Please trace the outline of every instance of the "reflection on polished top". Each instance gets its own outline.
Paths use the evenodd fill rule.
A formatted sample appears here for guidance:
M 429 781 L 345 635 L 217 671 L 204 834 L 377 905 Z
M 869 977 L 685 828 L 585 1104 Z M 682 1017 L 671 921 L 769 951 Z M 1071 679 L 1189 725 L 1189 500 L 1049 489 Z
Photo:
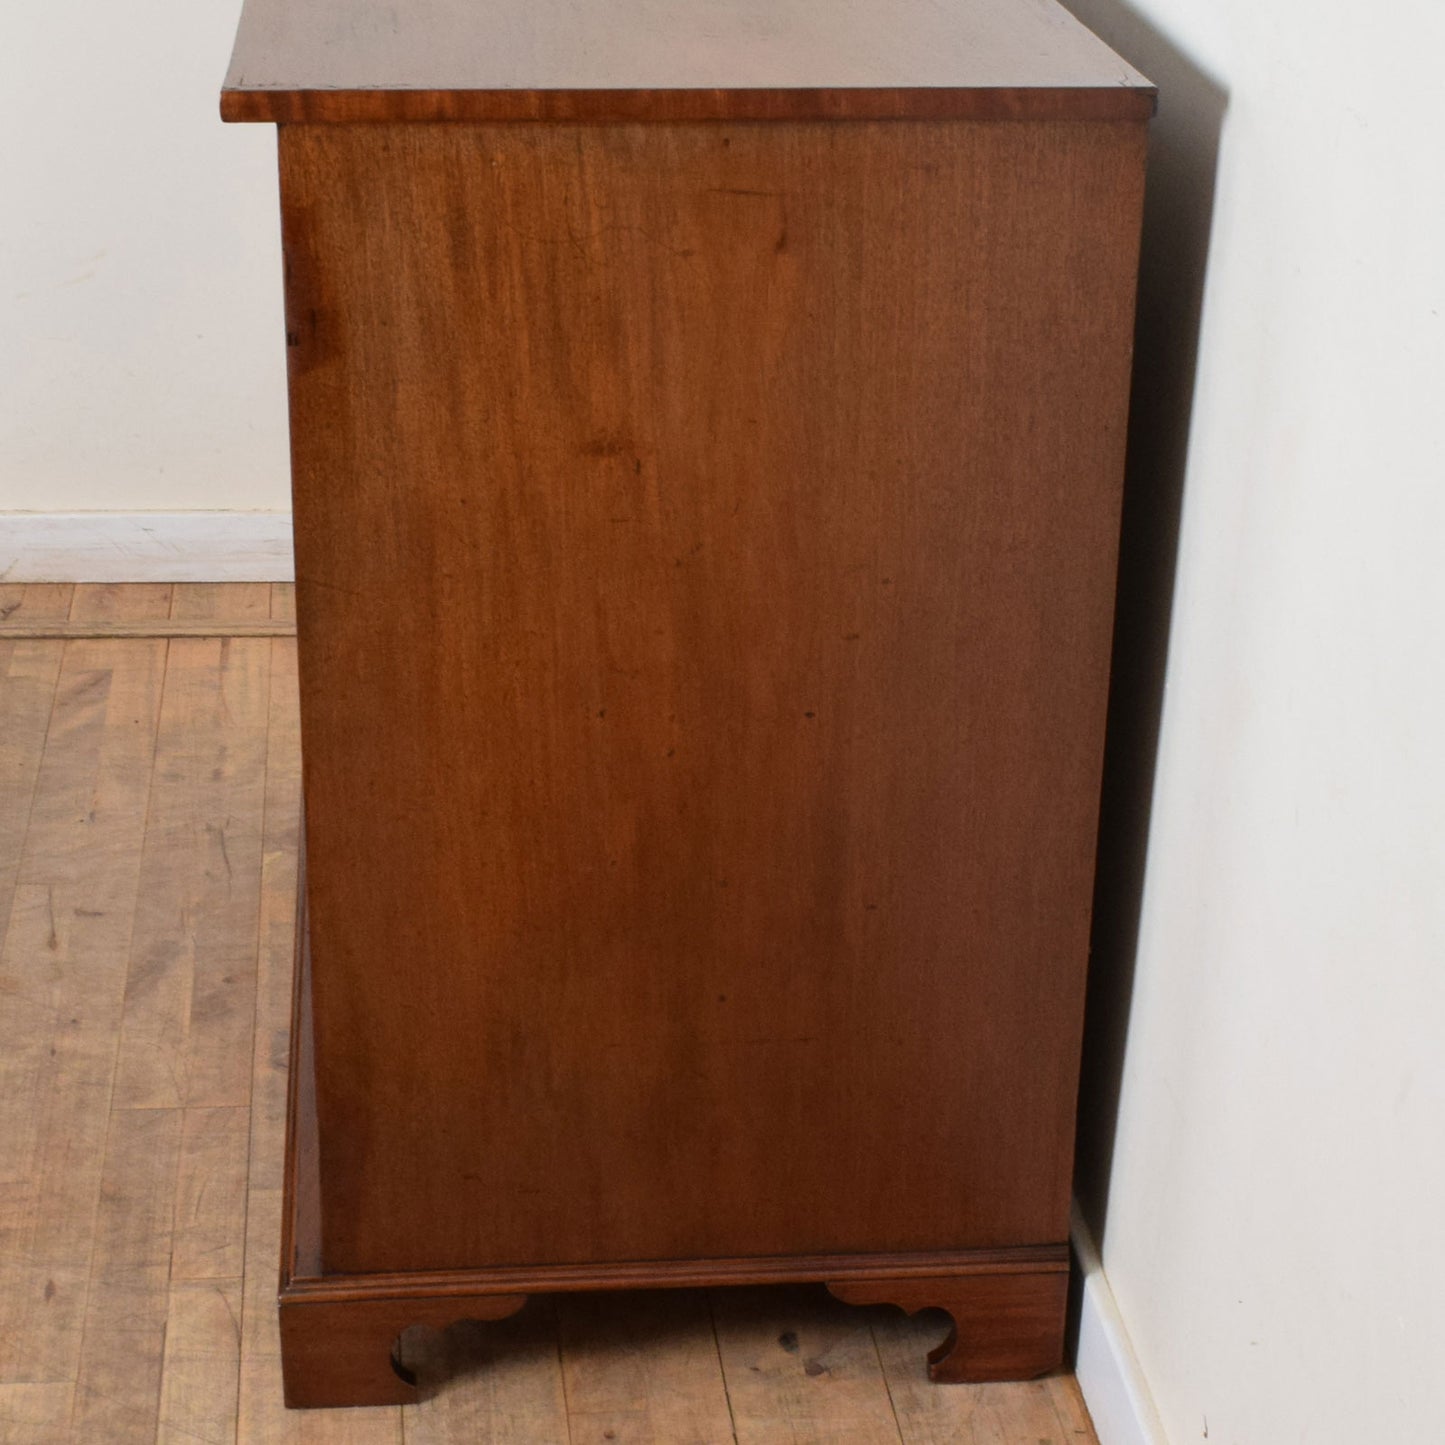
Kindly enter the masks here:
M 225 89 L 223 112 L 231 119 L 595 118 L 671 119 L 828 117 L 1070 115 L 1137 117 L 1153 109 L 1153 87 L 1053 0 L 895 0 L 692 0 L 246 0 Z

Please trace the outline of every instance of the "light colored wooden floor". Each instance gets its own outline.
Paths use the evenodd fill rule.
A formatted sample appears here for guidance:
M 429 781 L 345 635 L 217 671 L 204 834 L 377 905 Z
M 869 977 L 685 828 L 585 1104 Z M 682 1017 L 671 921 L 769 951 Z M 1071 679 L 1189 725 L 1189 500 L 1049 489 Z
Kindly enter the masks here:
M 807 1288 L 536 1299 L 513 1320 L 406 1337 L 405 1353 L 422 1380 L 424 1403 L 398 1410 L 286 1413 L 280 1403 L 275 1293 L 299 771 L 293 637 L 289 587 L 236 585 L 0 585 L 0 1360 L 0 1442 L 136 1442 L 570 1442 L 903 1444 L 1082 1445 L 1095 1439 L 1071 1377 L 1020 1385 L 936 1388 L 925 1381 L 923 1355 L 942 1333 L 939 1319 L 841 1306 Z

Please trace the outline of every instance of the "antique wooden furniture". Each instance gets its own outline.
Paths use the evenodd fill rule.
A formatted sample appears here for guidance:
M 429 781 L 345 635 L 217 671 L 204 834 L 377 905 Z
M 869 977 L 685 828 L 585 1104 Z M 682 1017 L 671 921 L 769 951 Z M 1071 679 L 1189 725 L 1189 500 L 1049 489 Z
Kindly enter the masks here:
M 1047 0 L 780 0 L 597 0 L 248 0 L 221 108 L 229 119 L 279 122 L 308 851 L 296 1005 L 281 1313 L 288 1401 L 303 1406 L 407 1399 L 389 1350 L 406 1325 L 505 1315 L 535 1291 L 818 1280 L 845 1299 L 948 1309 L 958 1328 L 933 1359 L 940 1380 L 1035 1375 L 1060 1361 L 1073 1122 L 1109 645 L 1149 84 Z

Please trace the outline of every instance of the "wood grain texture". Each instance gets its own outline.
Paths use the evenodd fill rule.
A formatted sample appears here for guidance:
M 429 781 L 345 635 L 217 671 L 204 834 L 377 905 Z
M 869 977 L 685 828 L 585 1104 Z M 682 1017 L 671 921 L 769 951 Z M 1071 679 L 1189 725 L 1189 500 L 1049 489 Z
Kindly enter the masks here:
M 403 1365 L 416 1379 L 420 1404 L 401 1408 L 407 1445 L 446 1445 L 458 1441 L 525 1441 L 529 1445 L 581 1445 L 583 1426 L 569 1412 L 556 1310 L 552 1300 L 538 1300 L 504 1322 L 466 1321 L 445 1330 L 413 1329 L 404 1334 L 400 1352 Z M 593 1351 L 593 1360 L 630 1375 L 635 1366 L 632 1349 L 636 1339 L 624 1336 L 621 1348 L 597 1342 L 611 1321 L 604 1318 L 576 1337 L 574 1347 Z M 618 1299 L 615 1314 L 626 1311 L 625 1300 Z
M 404 1366 L 404 1336 L 418 1325 L 446 1330 L 455 1342 L 462 1322 L 503 1320 L 522 1308 L 529 1294 L 561 1294 L 556 1307 L 562 1343 L 569 1426 L 574 1438 L 720 1439 L 697 1335 L 702 1298 L 695 1286 L 746 1286 L 825 1282 L 836 1299 L 862 1303 L 895 1302 L 910 1312 L 945 1309 L 956 1326 L 929 1356 L 932 1378 L 949 1382 L 1033 1377 L 1057 1366 L 1061 1354 L 1069 1263 L 1065 1245 L 947 1254 L 757 1257 L 346 1275 L 323 1271 L 313 1091 L 304 1084 L 312 1069 L 309 953 L 304 906 L 298 936 L 288 1112 L 280 1302 L 285 1392 L 288 1405 L 305 1408 L 413 1403 L 417 1379 Z M 568 1329 L 580 1322 L 585 1337 L 594 1318 L 612 1319 L 618 1290 L 649 1289 L 620 1315 L 663 1356 L 640 1364 L 633 1388 L 585 1407 L 587 1369 L 574 1380 L 566 1349 Z M 771 1405 L 792 1429 L 785 1372 L 783 1382 L 744 1392 Z M 849 1392 L 836 1390 L 823 1406 L 841 1418 L 850 1416 Z M 874 1348 L 861 1394 L 882 1381 Z M 868 1336 L 866 1321 L 854 1320 L 841 1329 L 849 1341 Z M 725 1335 L 718 1331 L 717 1360 L 726 1367 Z M 614 1337 L 602 1352 L 631 1353 Z M 738 1308 L 725 1303 L 714 1310 L 736 1320 Z M 605 1377 L 609 1392 L 618 1386 L 614 1368 Z M 817 1439 L 834 1438 L 820 1426 Z
M 238 1277 L 172 1281 L 169 1292 L 156 1439 L 158 1445 L 190 1445 L 194 1442 L 219 1445 L 236 1439 L 239 1370 L 241 1342 L 242 1280 Z M 243 1234 L 238 1228 L 236 1238 L 239 1246 Z
M 281 1223 L 281 1190 L 257 1187 L 251 1191 L 248 1210 L 237 1441 L 284 1445 L 402 1445 L 402 1412 L 395 1408 L 360 1408 L 313 1412 L 296 1412 L 285 1407 L 276 1285 L 277 1244 Z
M 215 1207 L 199 1180 L 223 1152 L 205 1111 L 167 1111 L 158 1135 L 150 1111 L 120 1111 L 121 1134 L 108 1141 L 105 1075 L 88 1073 L 86 1059 L 113 1061 L 126 959 L 125 936 L 136 899 L 151 776 L 171 770 L 184 737 L 168 735 L 153 756 L 166 645 L 162 642 L 69 642 L 54 699 L 31 698 L 35 712 L 55 711 L 48 739 L 37 725 L 12 733 L 4 765 L 34 780 L 31 816 L 17 820 L 23 900 L 3 955 L 0 1223 L 0 1439 L 11 1445 L 164 1439 L 275 1445 L 401 1445 L 403 1410 L 287 1411 L 283 1408 L 275 1291 L 299 786 L 294 642 L 277 639 L 272 647 L 251 1145 L 245 1219 L 233 1207 L 231 1178 L 217 1179 Z M 542 1298 L 510 1320 L 405 1334 L 402 1352 L 420 1380 L 420 1403 L 405 1407 L 407 1440 L 442 1445 L 497 1438 L 537 1445 L 568 1438 L 562 1358 L 575 1358 L 587 1401 L 631 1408 L 645 1422 L 651 1381 L 672 1379 L 662 1362 L 638 1362 L 668 1318 L 634 1294 L 594 1294 L 560 1338 L 552 1302 Z M 930 1387 L 922 1354 L 943 1330 L 936 1318 L 826 1304 L 814 1291 L 756 1291 L 749 1324 L 760 1342 L 809 1329 L 802 1310 L 834 1309 L 829 1331 L 866 1320 L 878 1342 L 901 1436 L 912 1445 L 1093 1441 L 1071 1380 L 1063 1376 L 1037 1386 Z M 180 587 L 156 600 L 148 588 L 90 593 L 87 605 L 140 620 L 198 606 Z M 177 1279 L 201 1261 L 235 1260 L 242 1227 L 246 1241 L 239 1344 L 235 1337 L 235 1279 Z M 787 1412 L 754 1395 L 758 1440 L 786 1439 Z M 89 1397 L 71 1421 L 83 1326 L 88 1391 L 120 1388 L 109 1404 Z M 66 611 L 71 600 L 26 587 L 21 606 Z M 1048 1400 L 1081 1432 L 1060 1436 L 1044 1427 Z M 48 902 L 34 908 L 37 881 L 55 889 L 55 951 Z M 157 1262 L 170 1236 L 170 1285 Z M 20 690 L 0 676 L 0 707 Z M 165 1345 L 155 1353 L 162 1288 Z M 825 1373 L 807 1379 L 819 1391 L 834 1383 Z M 601 1415 L 576 1420 L 574 1440 Z M 711 1389 L 728 1387 L 719 1362 Z M 271 603 L 285 609 L 286 588 Z
M 8 926 L 21 858 L 62 661 L 62 646 L 56 642 L 0 640 L 0 944 Z M 0 613 L 21 608 L 19 597 L 0 604 Z
M 283 1211 L 282 1189 L 293 963 L 295 953 L 300 794 L 300 753 L 294 640 L 272 642 L 264 815 L 261 909 L 258 931 L 257 1005 L 252 1062 L 251 1121 L 237 1441 L 262 1441 L 284 1445 L 400 1445 L 402 1425 L 400 1410 L 344 1410 L 305 1415 L 284 1408 L 277 1295 Z M 290 585 L 277 584 L 272 590 L 271 611 L 284 615 L 290 604 Z
M 941 1389 L 929 1376 L 926 1357 L 945 1332 L 944 1317 L 931 1311 L 911 1317 L 892 1307 L 860 1311 L 868 1316 L 904 1445 L 1038 1445 L 1092 1445 L 1095 1436 L 1071 1376 L 1061 1374 L 1038 1380 L 1007 1383 L 957 1384 Z
M 183 1113 L 179 1108 L 113 1111 L 107 1135 L 92 1269 L 76 1388 L 72 1429 L 79 1440 L 135 1440 L 152 1438 L 157 1430 L 167 1325 L 175 1182 Z
M 173 620 L 220 622 L 228 629 L 219 635 L 238 636 L 238 627 L 270 620 L 273 584 L 266 582 L 204 582 L 177 587 L 173 595 L 170 615 Z
M 24 620 L 63 620 L 69 617 L 74 591 L 74 584 L 46 583 L 0 583 L 0 624 Z
M 410 1274 L 326 1275 L 314 1278 L 291 1277 L 287 1290 L 297 1298 L 338 1303 L 355 1300 L 425 1297 L 477 1297 L 533 1290 L 552 1293 L 737 1286 L 851 1281 L 886 1288 L 902 1280 L 932 1281 L 940 1276 L 1055 1274 L 1068 1277 L 1067 1246 L 1033 1251 L 981 1251 L 939 1255 L 916 1253 L 901 1255 L 848 1254 L 844 1255 L 631 1262 L 624 1264 L 576 1266 L 542 1266 Z
M 354 1299 L 338 1303 L 290 1298 L 284 1291 L 280 1303 L 280 1340 L 286 1404 L 290 1408 L 398 1405 L 416 1402 L 416 1381 L 402 1364 L 398 1345 L 405 1329 L 420 1325 L 442 1330 L 463 1320 L 498 1320 L 518 1312 L 526 1302 L 525 1296 L 496 1294 L 467 1298 L 457 1296 L 429 1299 Z
M 1063 1360 L 1068 1271 L 1025 1272 L 914 1277 L 892 1281 L 832 1280 L 827 1285 L 833 1296 L 853 1304 L 893 1303 L 911 1314 L 927 1309 L 947 1311 L 952 1322 L 948 1335 L 928 1355 L 930 1378 L 946 1383 L 1029 1380 L 1059 1369 Z
M 834 119 L 1142 118 L 1152 111 L 1153 87 L 1052 0 L 967 0 L 949 8 L 920 0 L 881 7 L 868 0 L 779 0 L 765 7 L 728 0 L 669 6 L 650 0 L 499 0 L 482 8 L 444 0 L 414 0 L 404 8 L 376 0 L 246 0 L 222 100 L 222 115 L 231 120 L 312 121 L 656 121 Z
M 413 90 L 223 90 L 221 117 L 230 122 L 327 123 L 337 124 L 549 121 L 587 123 L 903 120 L 1138 120 L 1153 115 L 1156 103 L 1153 90 L 1122 87 L 1094 89 L 996 87 L 992 88 L 930 88 L 774 90 L 753 89 L 510 91 Z
M 74 584 L 70 617 L 73 622 L 98 624 L 107 622 L 122 623 L 135 622 L 152 623 L 170 615 L 175 589 L 172 583 L 111 583 L 86 582 Z
M 9 1445 L 53 1445 L 66 1438 L 73 1397 L 73 1384 L 69 1381 L 48 1383 L 0 1383 L 0 1437 Z
M 242 638 L 294 636 L 294 623 L 286 620 L 212 619 L 73 620 L 18 618 L 0 623 L 0 642 L 11 640 L 63 640 L 83 638 Z
M 600 1296 L 564 1296 L 555 1303 L 572 1445 L 603 1445 L 610 1440 L 670 1441 L 678 1445 L 705 1445 L 733 1437 L 728 1390 L 723 1379 L 707 1296 L 699 1290 Z
M 64 1385 L 69 1400 L 78 1373 L 91 1302 L 91 1266 L 107 1148 L 110 1089 L 122 1005 L 127 947 L 133 920 L 164 663 L 164 642 L 81 643 L 66 645 L 44 734 L 32 723 L 16 740 L 44 746 L 40 757 L 12 755 L 21 779 L 34 778 L 0 961 L 0 1384 Z M 92 610 L 121 615 L 147 606 L 148 598 L 75 591 L 74 606 L 82 616 Z M 57 1390 L 33 1397 L 50 1409 Z
M 240 1279 L 242 1274 L 250 1112 L 244 1103 L 239 1106 L 185 1109 L 177 1177 L 171 1267 L 171 1283 Z M 231 1047 L 227 1039 L 219 1047 Z M 235 1301 L 239 1315 L 239 1294 Z
M 152 786 L 143 869 L 143 901 L 134 930 L 114 1088 L 116 1104 L 125 1108 L 242 1105 L 249 1096 L 254 1008 L 255 926 L 258 913 L 270 647 L 269 640 L 175 639 L 168 644 L 160 743 L 172 761 Z
M 253 1044 L 250 1104 L 251 1131 L 248 1173 L 249 1187 L 279 1194 L 282 1190 L 293 972 L 296 945 L 301 765 L 296 693 L 296 648 L 293 640 L 272 642 L 263 812 L 262 861 L 256 993 L 257 1005 Z M 272 1265 L 279 1263 L 279 1246 Z
M 271 589 L 270 615 L 273 620 L 279 622 L 290 622 L 294 628 L 295 614 L 295 592 L 293 583 L 272 583 Z
M 749 1289 L 713 1291 L 712 1301 L 718 1344 L 737 1441 L 755 1445 L 782 1445 L 795 1440 L 829 1441 L 839 1445 L 895 1445 L 901 1438 L 866 1311 L 837 1312 L 819 1290 L 796 1288 L 782 1291 Z M 778 1328 L 780 1313 L 787 1327 Z
M 311 966 L 303 841 L 298 862 L 299 881 L 295 939 L 295 965 L 287 1071 L 285 1150 L 283 1188 L 285 1213 L 281 1241 L 281 1291 L 283 1298 L 297 1281 L 308 1285 L 324 1277 L 320 1165 L 315 1096 L 316 1081 Z M 350 1296 L 376 1299 L 376 1292 Z
M 326 1269 L 349 1272 L 1055 1243 L 1066 1238 L 1071 1136 L 1107 668 L 1144 133 L 1142 125 L 286 127 L 282 135 L 301 654 Z M 406 577 L 409 605 L 380 614 L 368 604 Z

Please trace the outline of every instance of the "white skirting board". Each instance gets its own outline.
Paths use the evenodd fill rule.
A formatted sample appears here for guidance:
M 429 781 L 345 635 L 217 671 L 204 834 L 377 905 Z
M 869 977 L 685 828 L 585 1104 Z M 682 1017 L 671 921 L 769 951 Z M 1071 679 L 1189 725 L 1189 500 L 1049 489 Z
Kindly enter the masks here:
M 1153 1399 L 1118 1310 L 1092 1236 L 1076 1207 L 1071 1228 L 1072 1246 L 1084 1276 L 1076 1369 L 1077 1381 L 1093 1421 L 1100 1445 L 1169 1445 Z
M 146 512 L 0 513 L 0 582 L 144 582 L 289 581 L 294 579 L 290 512 L 195 512 Z

